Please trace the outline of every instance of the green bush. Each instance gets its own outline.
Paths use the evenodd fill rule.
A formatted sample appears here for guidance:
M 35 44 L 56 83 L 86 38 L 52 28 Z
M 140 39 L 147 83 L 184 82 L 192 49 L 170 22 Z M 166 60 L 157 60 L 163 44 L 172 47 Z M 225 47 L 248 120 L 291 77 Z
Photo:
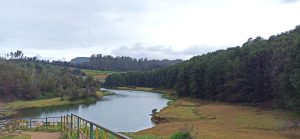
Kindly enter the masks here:
M 188 132 L 178 132 L 174 134 L 173 134 L 170 139 L 192 139 L 191 134 Z

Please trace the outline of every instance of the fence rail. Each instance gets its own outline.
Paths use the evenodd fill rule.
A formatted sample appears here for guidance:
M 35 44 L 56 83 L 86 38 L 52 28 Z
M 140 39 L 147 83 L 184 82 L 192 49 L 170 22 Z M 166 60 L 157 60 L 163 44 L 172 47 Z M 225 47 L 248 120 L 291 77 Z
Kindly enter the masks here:
M 126 136 L 116 132 L 114 132 L 95 123 L 73 114 L 69 115 L 58 117 L 35 118 L 25 118 L 9 119 L 0 121 L 0 131 L 2 131 L 2 129 L 6 129 L 7 131 L 14 132 L 20 130 L 24 130 L 47 131 L 56 131 L 60 132 L 61 131 L 67 135 L 69 139 L 130 139 L 130 138 Z
M 1 132 L 6 131 L 10 132 L 14 132 L 18 130 L 20 131 L 25 130 L 44 131 L 61 131 L 61 117 L 47 117 L 45 118 L 20 118 L 1 120 L 0 123 L 0 128 Z
M 73 114 L 64 116 L 61 117 L 62 121 L 62 129 L 68 134 L 69 138 L 76 139 L 130 139 L 130 138 L 126 136 L 116 132 L 114 132 L 95 123 L 87 120 L 83 118 Z

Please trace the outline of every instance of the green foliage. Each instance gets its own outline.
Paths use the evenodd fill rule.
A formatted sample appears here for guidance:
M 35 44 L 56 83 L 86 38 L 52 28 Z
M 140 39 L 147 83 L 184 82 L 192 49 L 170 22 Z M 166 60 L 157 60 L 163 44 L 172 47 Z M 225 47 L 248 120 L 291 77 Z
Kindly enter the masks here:
M 168 67 L 151 71 L 143 72 L 132 72 L 116 74 L 108 76 L 104 85 L 108 87 L 125 86 L 139 86 L 157 88 L 176 89 L 177 96 L 185 96 L 213 100 L 232 102 L 259 103 L 265 103 L 274 107 L 300 111 L 300 41 L 300 28 L 299 26 L 292 30 L 275 36 L 271 36 L 268 40 L 258 37 L 254 39 L 250 38 L 242 47 L 238 46 L 224 50 L 220 50 L 199 56 L 196 56 L 182 63 Z
M 169 138 L 172 139 L 192 139 L 191 135 L 189 134 L 191 133 L 185 132 L 178 132 L 174 134 Z
M 95 81 L 90 77 L 85 78 L 81 77 L 75 69 L 73 69 L 55 66 L 39 61 L 28 60 L 31 58 L 24 58 L 23 53 L 19 54 L 20 52 L 12 53 L 11 59 L 2 59 L 0 63 L 0 96 L 6 100 L 24 99 L 27 100 L 48 98 L 59 97 L 63 97 L 68 96 L 73 100 L 83 98 L 96 97 L 96 92 L 99 87 L 99 83 Z

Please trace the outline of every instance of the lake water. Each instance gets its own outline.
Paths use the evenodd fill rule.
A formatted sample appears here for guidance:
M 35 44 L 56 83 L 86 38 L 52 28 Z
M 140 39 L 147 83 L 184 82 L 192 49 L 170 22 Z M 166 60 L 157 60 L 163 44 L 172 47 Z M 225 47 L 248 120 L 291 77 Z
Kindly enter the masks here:
M 161 94 L 154 93 L 141 91 L 119 90 L 108 90 L 117 94 L 110 96 L 104 96 L 102 100 L 92 104 L 87 104 L 73 105 L 54 107 L 38 108 L 22 110 L 16 117 L 52 117 L 64 115 L 73 113 L 86 119 L 117 132 L 134 132 L 153 127 L 154 125 L 151 121 L 151 114 L 153 109 L 160 110 L 166 106 L 169 100 L 161 97 Z

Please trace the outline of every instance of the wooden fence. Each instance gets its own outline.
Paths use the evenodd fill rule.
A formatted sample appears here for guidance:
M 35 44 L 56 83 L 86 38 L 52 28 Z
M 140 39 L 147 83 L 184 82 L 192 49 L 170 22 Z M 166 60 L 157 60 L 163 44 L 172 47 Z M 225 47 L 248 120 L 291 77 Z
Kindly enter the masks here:
M 116 132 L 114 132 L 97 124 L 87 120 L 83 118 L 73 114 L 69 115 L 58 117 L 35 118 L 26 118 L 8 119 L 4 121 L 0 121 L 0 133 L 3 128 L 4 130 L 11 132 L 16 132 L 25 130 L 42 131 L 46 131 L 61 132 L 61 131 L 66 134 L 69 139 L 130 139 L 130 138 L 126 136 Z

